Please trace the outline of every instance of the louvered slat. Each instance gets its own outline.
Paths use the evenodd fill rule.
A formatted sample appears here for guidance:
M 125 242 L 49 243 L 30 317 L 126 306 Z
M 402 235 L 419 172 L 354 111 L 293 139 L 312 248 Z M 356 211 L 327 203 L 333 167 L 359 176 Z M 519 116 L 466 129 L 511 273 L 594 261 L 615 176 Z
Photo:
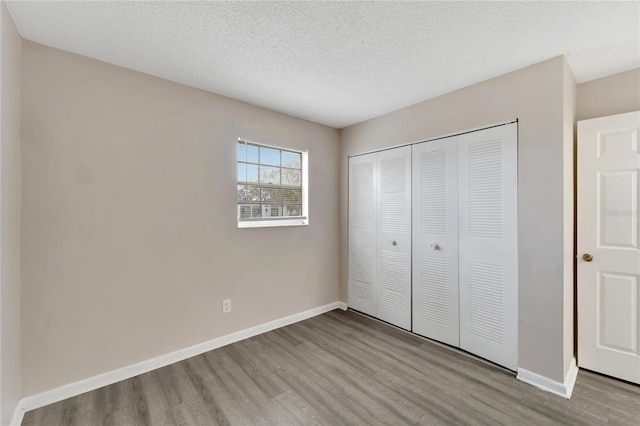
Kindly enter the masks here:
M 472 333 L 476 335 L 493 341 L 500 344 L 504 342 L 504 275 L 502 266 L 470 262 L 469 267 L 470 305 L 470 315 L 471 321 L 470 328 Z
M 406 254 L 382 250 L 379 257 L 380 267 L 379 285 L 380 289 L 379 300 L 380 304 L 386 307 L 394 309 L 400 312 L 408 312 L 410 307 L 408 303 L 410 287 L 406 285 L 409 279 L 408 274 L 408 258 Z
M 375 254 L 374 249 L 367 247 L 352 247 L 351 250 L 351 265 L 350 265 L 354 289 L 356 290 L 358 296 L 366 300 L 373 300 L 373 277 Z
M 407 194 L 410 189 L 407 180 L 407 158 L 404 156 L 381 160 L 380 165 L 380 207 L 381 219 L 380 228 L 382 232 L 406 232 L 408 221 Z
M 420 230 L 422 234 L 446 235 L 448 231 L 447 220 L 448 211 L 447 206 L 447 161 L 445 148 L 437 150 L 424 152 L 420 154 Z
M 421 308 L 420 313 L 423 319 L 433 321 L 445 326 L 448 325 L 449 307 L 448 282 L 448 267 L 447 260 L 424 256 L 421 258 L 421 282 L 415 284 L 421 286 Z
M 493 238 L 501 239 L 503 235 L 503 156 L 501 140 L 490 140 L 469 145 L 469 171 L 468 175 L 469 183 L 469 233 L 470 237 Z
M 352 228 L 364 230 L 373 230 L 375 225 L 375 205 L 374 190 L 372 182 L 373 180 L 374 166 L 372 162 L 366 163 L 356 164 L 352 166 L 352 175 L 350 191 L 352 193 L 353 201 L 350 206 L 350 220 Z

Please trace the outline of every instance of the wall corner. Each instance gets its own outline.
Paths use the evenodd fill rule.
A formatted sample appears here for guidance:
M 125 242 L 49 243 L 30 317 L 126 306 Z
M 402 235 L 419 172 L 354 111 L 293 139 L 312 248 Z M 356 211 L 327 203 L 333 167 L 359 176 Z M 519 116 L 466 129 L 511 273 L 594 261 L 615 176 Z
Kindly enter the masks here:
M 1 0 L 0 5 L 0 184 L 0 365 L 0 424 L 11 424 L 18 409 L 21 392 L 21 344 L 20 309 L 21 303 L 20 266 L 20 252 L 21 154 L 20 117 L 21 103 L 21 71 L 22 39 L 9 12 L 6 2 Z
M 576 279 L 576 195 L 575 130 L 577 87 L 573 73 L 565 57 L 563 57 L 563 254 L 563 374 L 565 378 L 571 370 L 571 366 L 575 365 L 576 347 L 575 341 L 576 331 L 575 307 Z

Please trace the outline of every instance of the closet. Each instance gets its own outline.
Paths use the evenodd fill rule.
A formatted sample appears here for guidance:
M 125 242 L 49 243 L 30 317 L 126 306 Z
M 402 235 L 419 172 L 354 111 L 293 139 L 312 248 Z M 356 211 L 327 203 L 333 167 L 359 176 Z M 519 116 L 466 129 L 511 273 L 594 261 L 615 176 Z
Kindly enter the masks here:
M 405 146 L 400 148 L 392 149 L 355 157 L 349 158 L 349 304 L 352 308 L 408 330 L 411 330 L 411 146 Z
M 464 134 L 349 158 L 349 304 L 352 308 L 435 340 L 458 347 L 514 370 L 517 366 L 517 123 L 511 123 Z

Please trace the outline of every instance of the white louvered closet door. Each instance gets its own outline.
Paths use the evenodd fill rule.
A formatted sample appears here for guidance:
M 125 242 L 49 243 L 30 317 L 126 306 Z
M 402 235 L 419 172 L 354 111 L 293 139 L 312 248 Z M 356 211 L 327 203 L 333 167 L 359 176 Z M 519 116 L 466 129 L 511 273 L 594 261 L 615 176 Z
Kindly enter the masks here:
M 412 208 L 413 220 L 413 332 L 455 346 L 459 346 L 458 273 L 458 177 L 457 136 L 445 139 L 414 145 L 412 170 L 413 178 L 413 204 Z
M 509 124 L 459 136 L 459 221 L 460 253 L 459 257 L 460 307 L 460 348 L 514 370 L 517 366 L 517 181 L 517 124 Z
M 349 306 L 354 309 L 373 316 L 376 316 L 376 249 L 377 195 L 377 154 L 370 154 L 349 158 L 349 298 Z
M 411 330 L 411 146 L 406 146 L 377 153 L 379 169 L 377 186 L 378 196 L 377 259 L 377 317 L 383 320 L 408 330 Z

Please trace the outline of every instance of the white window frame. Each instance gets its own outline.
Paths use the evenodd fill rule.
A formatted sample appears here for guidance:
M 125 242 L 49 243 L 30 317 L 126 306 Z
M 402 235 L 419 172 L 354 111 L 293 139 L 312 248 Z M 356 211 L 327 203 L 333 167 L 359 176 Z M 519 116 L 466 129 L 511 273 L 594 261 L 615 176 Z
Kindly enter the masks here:
M 245 143 L 273 149 L 293 152 L 301 154 L 301 179 L 302 199 L 301 216 L 272 218 L 263 218 L 241 221 L 238 209 L 238 198 L 236 194 L 236 202 L 237 228 L 244 228 L 278 227 L 287 226 L 305 226 L 309 225 L 308 203 L 308 151 L 280 145 L 276 145 L 253 141 L 245 138 L 238 138 L 235 144 L 236 160 L 236 188 L 240 183 L 237 164 L 240 160 L 238 157 L 238 143 L 244 142 Z

